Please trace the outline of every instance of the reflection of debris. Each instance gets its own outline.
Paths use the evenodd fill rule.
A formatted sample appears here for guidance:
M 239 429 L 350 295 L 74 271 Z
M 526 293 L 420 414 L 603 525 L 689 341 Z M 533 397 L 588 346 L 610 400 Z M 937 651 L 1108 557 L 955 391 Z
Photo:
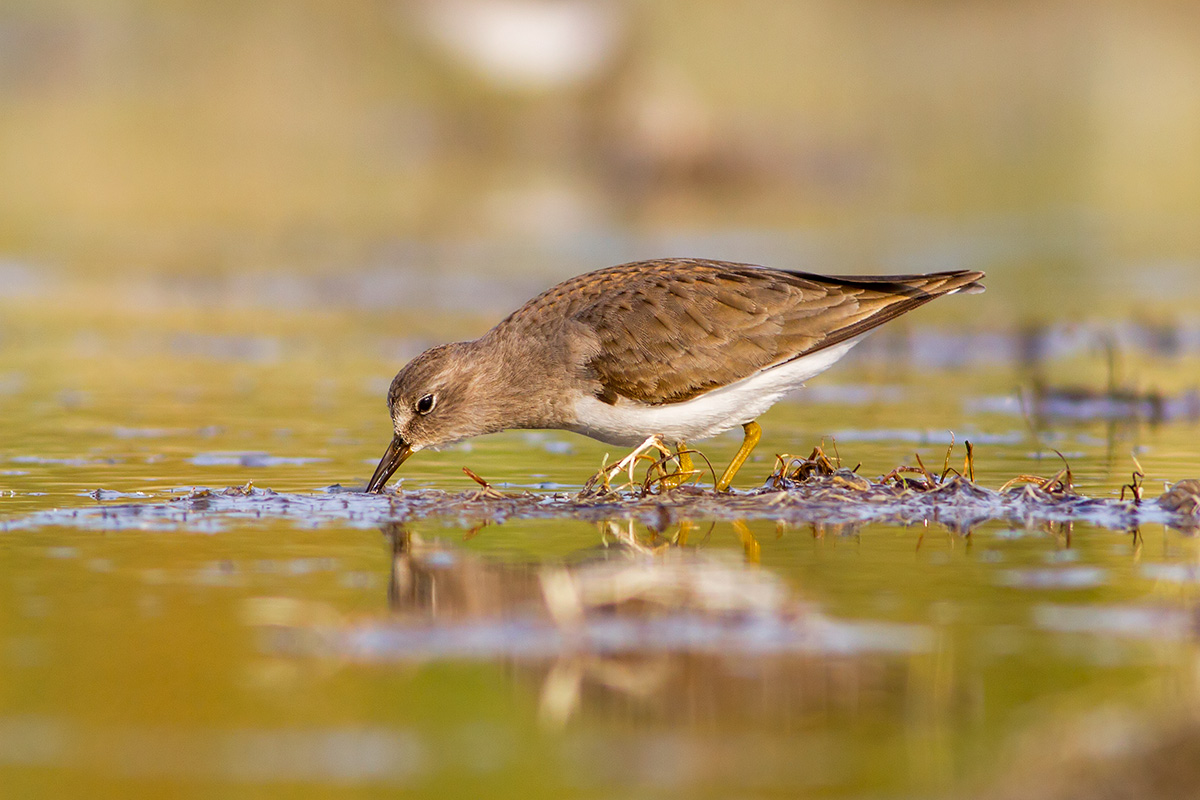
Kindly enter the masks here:
M 1105 388 L 1100 390 L 1089 387 L 1052 387 L 1041 377 L 1035 377 L 1031 396 L 1022 398 L 1026 414 L 1035 420 L 1045 418 L 1064 418 L 1084 420 L 1143 421 L 1155 424 L 1170 420 L 1200 418 L 1200 394 L 1194 390 L 1175 398 L 1169 398 L 1157 390 L 1143 391 L 1122 379 L 1121 358 L 1122 352 L 1113 332 L 1103 332 L 1096 337 L 1105 354 L 1108 378 Z M 1169 345 L 1162 352 L 1174 354 L 1178 348 Z M 1163 338 L 1161 334 L 1150 337 L 1152 341 L 1162 344 Z
M 722 551 L 701 552 L 670 547 L 655 557 L 596 562 L 553 573 L 542 572 L 542 585 L 547 607 L 555 619 L 563 620 L 573 617 L 561 611 L 573 608 L 581 610 L 573 618 L 580 621 L 590 612 L 618 613 L 634 608 L 639 615 L 661 611 L 740 615 L 750 614 L 793 615 L 799 610 L 782 581 L 771 573 L 747 569 Z
M 395 610 L 447 618 L 544 614 L 562 629 L 578 625 L 598 614 L 641 617 L 686 613 L 743 618 L 747 615 L 798 616 L 802 607 L 783 582 L 773 573 L 752 569 L 726 551 L 700 551 L 682 548 L 649 549 L 640 545 L 631 524 L 626 535 L 599 548 L 585 551 L 566 563 L 552 566 L 489 562 L 438 542 L 427 542 L 393 523 L 387 529 L 394 542 L 391 602 Z M 611 520 L 600 524 L 603 531 L 618 531 L 626 526 Z
M 320 659 L 322 663 L 407 663 L 451 659 L 507 660 L 516 680 L 540 683 L 539 716 L 544 724 L 559 727 L 584 708 L 626 709 L 630 700 L 666 716 L 752 715 L 779 719 L 790 725 L 802 715 L 895 702 L 913 687 L 910 667 L 932 647 L 930 632 L 922 626 L 839 622 L 814 611 L 776 574 L 747 564 L 730 554 L 672 547 L 652 555 L 620 543 L 589 549 L 558 564 L 499 562 L 413 534 L 397 524 L 385 528 L 393 544 L 389 615 L 355 620 L 317 604 L 277 598 L 257 598 L 246 604 L 246 621 L 263 632 L 262 644 L 272 657 Z
M 1200 419 L 1200 392 L 1192 390 L 1173 397 L 1154 390 L 1143 392 L 1135 389 L 1115 387 L 1102 390 L 1080 387 L 1052 387 L 1036 384 L 1030 393 L 1022 394 L 1021 405 L 1033 419 L 1055 418 L 1088 421 L 1092 420 L 1141 421 L 1157 424 L 1170 421 Z
M 1030 373 L 1031 388 L 1015 397 L 990 397 L 970 403 L 977 411 L 1020 414 L 1035 423 L 1046 419 L 1088 421 L 1147 422 L 1154 424 L 1176 420 L 1200 420 L 1200 391 L 1193 389 L 1173 395 L 1154 389 L 1142 389 L 1125 377 L 1121 362 L 1128 352 L 1137 352 L 1156 357 L 1173 359 L 1195 350 L 1200 341 L 1195 332 L 1151 323 L 1130 323 L 1125 325 L 1046 327 L 1027 328 L 1017 335 L 1016 361 Z M 1104 355 L 1107 377 L 1103 387 L 1055 385 L 1053 363 L 1074 355 L 1100 350 Z M 971 348 L 962 348 L 962 352 L 976 353 Z

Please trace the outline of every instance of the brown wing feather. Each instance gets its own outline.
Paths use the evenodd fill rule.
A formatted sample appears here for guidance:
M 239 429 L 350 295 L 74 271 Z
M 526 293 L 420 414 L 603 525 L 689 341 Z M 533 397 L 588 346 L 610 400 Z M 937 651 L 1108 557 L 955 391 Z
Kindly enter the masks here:
M 594 332 L 598 346 L 584 368 L 600 385 L 599 396 L 611 402 L 619 396 L 654 404 L 681 402 L 764 369 L 852 338 L 949 291 L 980 291 L 979 272 L 959 271 L 925 275 L 829 277 L 732 263 L 689 259 L 673 259 L 622 265 L 579 276 L 547 290 L 500 324 L 540 327 L 536 320 L 568 318 Z

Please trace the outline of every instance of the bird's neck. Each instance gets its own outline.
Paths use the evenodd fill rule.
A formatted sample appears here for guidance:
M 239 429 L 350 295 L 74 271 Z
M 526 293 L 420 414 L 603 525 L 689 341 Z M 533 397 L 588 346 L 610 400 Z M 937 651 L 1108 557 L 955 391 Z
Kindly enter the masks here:
M 472 343 L 477 349 L 472 363 L 478 368 L 475 377 L 481 397 L 486 396 L 484 415 L 489 428 L 495 431 L 517 428 L 523 429 L 554 428 L 563 418 L 563 408 L 573 402 L 559 378 L 569 375 L 569 365 L 553 362 L 546 357 L 550 348 L 538 347 L 534 341 L 525 338 L 497 337 L 488 334 Z

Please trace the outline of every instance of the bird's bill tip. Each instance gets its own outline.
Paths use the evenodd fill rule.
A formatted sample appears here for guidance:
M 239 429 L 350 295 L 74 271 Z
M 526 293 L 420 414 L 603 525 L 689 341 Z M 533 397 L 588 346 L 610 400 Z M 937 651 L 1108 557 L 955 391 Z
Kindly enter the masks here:
M 379 493 L 387 482 L 396 471 L 413 452 L 410 445 L 397 435 L 391 440 L 388 447 L 367 484 L 365 491 L 369 493 Z

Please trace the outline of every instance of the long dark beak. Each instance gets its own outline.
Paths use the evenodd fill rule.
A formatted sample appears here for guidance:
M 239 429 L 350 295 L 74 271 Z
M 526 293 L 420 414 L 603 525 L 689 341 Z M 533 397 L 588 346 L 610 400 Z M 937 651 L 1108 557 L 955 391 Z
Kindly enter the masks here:
M 366 487 L 366 493 L 379 493 L 394 473 L 413 452 L 409 444 L 399 436 L 395 436 L 392 440 L 380 461 Z

